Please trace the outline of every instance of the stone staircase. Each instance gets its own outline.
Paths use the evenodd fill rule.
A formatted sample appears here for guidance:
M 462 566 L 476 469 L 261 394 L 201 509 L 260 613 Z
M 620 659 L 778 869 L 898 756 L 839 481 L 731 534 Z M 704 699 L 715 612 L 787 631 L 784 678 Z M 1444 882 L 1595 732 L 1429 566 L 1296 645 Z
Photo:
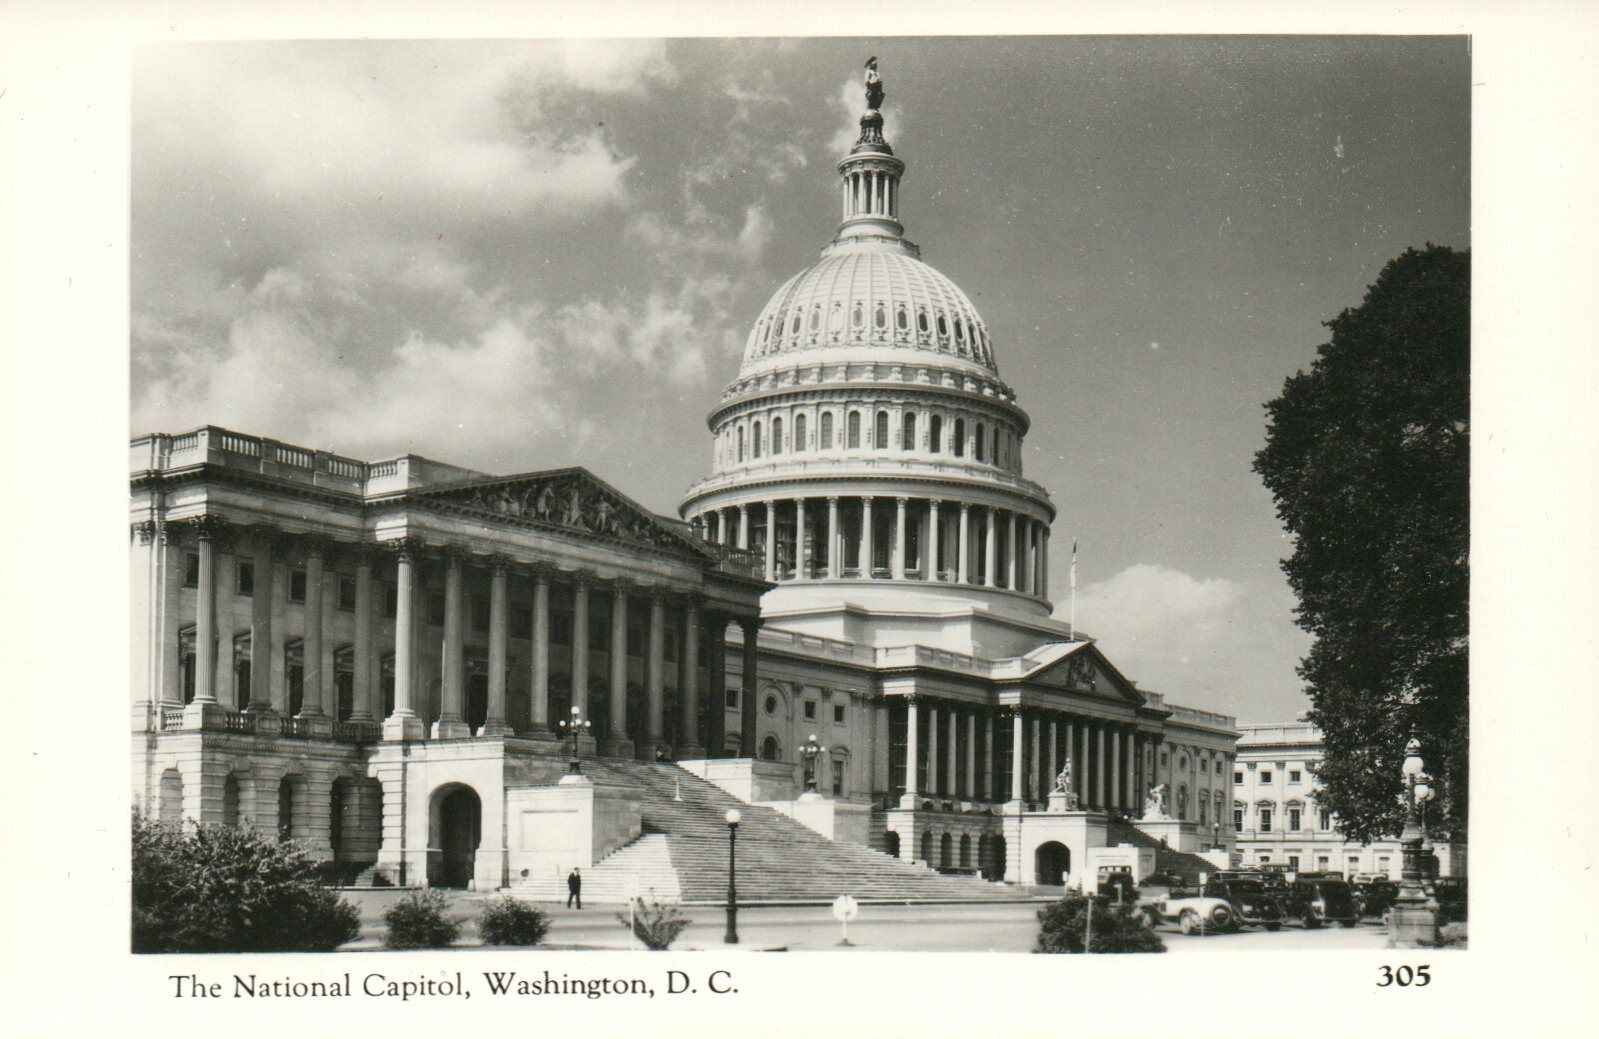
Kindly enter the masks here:
M 735 807 L 743 815 L 737 838 L 737 888 L 740 902 L 820 902 L 848 893 L 857 899 L 896 902 L 963 902 L 1017 899 L 1018 890 L 968 877 L 948 876 L 858 845 L 831 841 L 772 809 L 742 802 L 714 785 L 670 763 L 653 763 L 601 758 L 584 761 L 585 772 L 594 782 L 634 787 L 641 791 L 642 835 L 584 872 L 583 898 L 596 904 L 624 902 L 632 890 L 691 903 L 725 901 L 727 884 L 728 832 L 724 814 Z M 513 894 L 538 900 L 565 901 L 565 877 L 530 877 L 514 886 Z
M 1217 872 L 1217 866 L 1197 855 L 1173 850 L 1137 828 L 1134 824 L 1123 820 L 1112 820 L 1107 824 L 1106 841 L 1108 845 L 1125 844 L 1156 849 L 1155 872 L 1172 874 L 1182 878 L 1187 884 L 1197 884 L 1199 875 Z

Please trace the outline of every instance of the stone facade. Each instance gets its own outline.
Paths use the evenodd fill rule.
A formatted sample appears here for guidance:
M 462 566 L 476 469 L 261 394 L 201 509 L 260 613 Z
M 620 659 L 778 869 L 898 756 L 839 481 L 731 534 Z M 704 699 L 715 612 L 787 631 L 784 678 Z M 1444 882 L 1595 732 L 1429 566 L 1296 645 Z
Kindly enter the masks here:
M 1239 857 L 1243 865 L 1275 864 L 1297 870 L 1334 871 L 1345 875 L 1380 874 L 1399 881 L 1402 868 L 1401 848 L 1397 838 L 1360 844 L 1349 841 L 1338 830 L 1337 818 L 1316 802 L 1315 770 L 1324 753 L 1322 736 L 1315 726 L 1305 721 L 1279 724 L 1241 726 L 1232 781 L 1232 805 Z M 1466 871 L 1466 845 L 1439 843 L 1433 849 L 1441 876 L 1463 876 Z

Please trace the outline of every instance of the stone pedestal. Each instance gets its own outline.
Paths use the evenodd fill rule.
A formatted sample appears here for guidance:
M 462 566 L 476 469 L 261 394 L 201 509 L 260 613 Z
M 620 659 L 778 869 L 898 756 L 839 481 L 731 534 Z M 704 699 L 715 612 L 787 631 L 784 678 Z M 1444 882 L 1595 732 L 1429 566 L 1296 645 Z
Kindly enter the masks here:
M 791 818 L 824 837 L 834 841 L 864 846 L 870 846 L 870 806 L 826 798 L 813 790 L 793 801 L 760 802 Z
M 422 740 L 426 734 L 425 726 L 421 718 L 413 713 L 403 715 L 396 713 L 385 719 L 382 726 L 382 740 L 388 741 Z
M 1147 818 L 1133 821 L 1133 825 L 1148 836 L 1161 842 L 1173 850 L 1192 853 L 1200 852 L 1202 843 L 1198 823 L 1168 818 Z
M 1392 905 L 1389 929 L 1389 946 L 1395 948 L 1429 947 L 1436 944 L 1438 935 L 1436 904 L 1424 894 L 1418 892 L 1414 897 L 1403 894 Z
M 479 730 L 477 736 L 516 736 L 514 727 L 502 722 L 485 723 Z
M 432 728 L 432 739 L 460 739 L 469 738 L 473 735 L 471 729 L 464 720 L 455 719 L 451 720 L 440 719 L 434 722 Z
M 628 737 L 608 736 L 600 743 L 600 753 L 606 756 L 621 758 L 633 758 L 635 753 L 635 743 Z

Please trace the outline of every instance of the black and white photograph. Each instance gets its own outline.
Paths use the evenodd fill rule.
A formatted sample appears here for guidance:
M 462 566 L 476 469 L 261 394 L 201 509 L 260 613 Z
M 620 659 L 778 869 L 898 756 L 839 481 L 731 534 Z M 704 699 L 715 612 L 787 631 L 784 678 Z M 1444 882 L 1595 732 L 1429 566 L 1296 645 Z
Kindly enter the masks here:
M 1485 961 L 1538 951 L 1580 975 L 1591 873 L 1593 794 L 1572 774 L 1593 715 L 1529 700 L 1589 688 L 1594 668 L 1508 645 L 1525 624 L 1592 648 L 1591 546 L 1538 527 L 1593 514 L 1549 498 L 1540 520 L 1517 512 L 1545 478 L 1580 500 L 1595 482 L 1578 457 L 1499 470 L 1560 423 L 1501 403 L 1526 378 L 1502 315 L 1532 309 L 1474 266 L 1484 207 L 1504 207 L 1479 91 L 1494 88 L 1468 22 L 1342 29 L 972 26 L 906 18 L 804 32 L 698 19 L 692 29 L 414 33 L 135 31 L 123 47 L 113 164 L 121 290 L 100 302 L 123 332 L 79 356 L 105 405 L 76 433 L 95 455 L 92 524 L 110 566 L 68 571 L 63 603 L 90 598 L 110 666 L 71 716 L 96 742 L 47 749 L 110 852 L 42 859 L 95 876 L 96 944 L 127 996 L 179 1029 L 215 1031 L 259 1004 L 342 1035 L 364 1012 L 551 1028 L 533 1007 L 592 1008 L 577 1034 L 693 1034 L 794 1033 L 839 978 L 830 1031 L 970 1035 L 1076 1027 L 1060 1009 L 995 1011 L 949 987 L 966 974 L 1076 999 L 1094 977 L 1132 1015 L 1142 987 L 1175 1001 L 1125 1034 L 1160 1032 L 1204 989 L 1231 1011 L 1193 1027 L 1249 1035 L 1270 1027 L 1244 1010 L 1255 965 L 1340 1009 L 1305 1034 L 1345 1034 L 1359 996 L 1439 1029 L 1490 1035 L 1457 1011 Z M 1577 959 L 1520 944 L 1518 914 L 1556 914 Z M 1514 819 L 1518 794 L 1568 828 L 1556 859 Z M 13 474 L 49 440 L 7 417 Z M 1570 367 L 1569 398 L 1594 403 L 1594 358 Z M 1580 1034 L 1551 1000 L 1533 1032 Z M 5 552 L 34 572 L 37 541 L 17 534 Z M 776 997 L 789 962 L 817 980 Z M 1561 582 L 1536 611 L 1526 579 Z M 18 1034 L 69 1034 L 37 1013 Z M 1550 746 L 1518 736 L 1534 710 Z M 63 821 L 30 805 L 23 826 Z

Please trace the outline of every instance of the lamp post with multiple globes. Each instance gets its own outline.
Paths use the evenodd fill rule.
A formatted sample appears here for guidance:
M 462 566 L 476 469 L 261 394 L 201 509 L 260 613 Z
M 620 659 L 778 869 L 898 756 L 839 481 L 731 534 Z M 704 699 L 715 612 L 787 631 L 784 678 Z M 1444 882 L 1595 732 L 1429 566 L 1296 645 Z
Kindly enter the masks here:
M 728 889 L 726 911 L 726 928 L 724 939 L 725 944 L 737 944 L 739 940 L 737 930 L 736 860 L 735 856 L 737 829 L 741 821 L 741 813 L 736 809 L 728 810 L 725 817 L 729 830 L 729 850 Z
M 818 779 L 817 771 L 820 757 L 825 754 L 827 748 L 820 743 L 816 734 L 812 733 L 806 742 L 799 747 L 798 751 L 804 764 L 805 784 L 805 795 L 809 797 L 820 796 L 817 789 Z
M 1434 945 L 1437 938 L 1436 905 L 1427 897 L 1423 884 L 1425 870 L 1423 861 L 1426 832 L 1419 809 L 1433 795 L 1419 750 L 1419 742 L 1413 738 L 1408 745 L 1403 770 L 1406 786 L 1405 796 L 1406 816 L 1401 838 L 1402 856 L 1402 874 L 1399 894 L 1392 908 L 1390 920 L 1390 943 L 1392 947 L 1409 948 Z
M 570 708 L 570 718 L 561 720 L 558 724 L 561 730 L 570 736 L 570 756 L 568 774 L 575 776 L 581 774 L 578 739 L 580 734 L 592 729 L 592 722 L 581 717 L 582 712 L 579 706 L 575 705 Z

